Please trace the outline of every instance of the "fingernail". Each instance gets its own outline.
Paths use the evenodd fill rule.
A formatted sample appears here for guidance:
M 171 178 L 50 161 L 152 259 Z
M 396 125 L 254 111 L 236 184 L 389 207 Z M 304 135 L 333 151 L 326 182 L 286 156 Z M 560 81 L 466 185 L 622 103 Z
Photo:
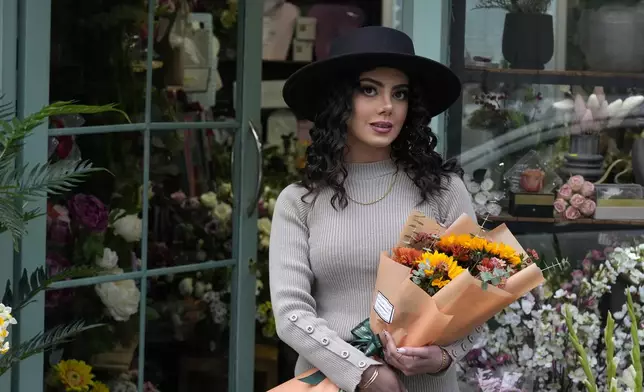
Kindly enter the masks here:
M 407 351 L 403 348 L 399 348 L 398 347 L 397 352 L 401 354 L 405 354 L 406 352 Z

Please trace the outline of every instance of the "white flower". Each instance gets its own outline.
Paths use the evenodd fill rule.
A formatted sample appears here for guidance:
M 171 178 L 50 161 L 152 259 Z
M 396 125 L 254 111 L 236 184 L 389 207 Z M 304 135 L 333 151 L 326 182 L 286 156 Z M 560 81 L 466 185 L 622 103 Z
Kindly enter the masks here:
M 96 257 L 96 264 L 100 267 L 104 269 L 111 270 L 117 267 L 118 263 L 118 257 L 117 253 L 109 248 L 104 248 L 102 257 Z
M 266 206 L 269 216 L 272 216 L 276 205 L 276 199 L 274 198 L 270 198 L 267 203 Z
M 4 354 L 9 351 L 10 347 L 9 342 L 4 341 L 8 338 L 9 333 L 8 330 L 9 326 L 17 324 L 16 320 L 11 314 L 12 308 L 0 303 L 0 354 Z
M 180 283 L 179 284 L 179 290 L 180 294 L 184 296 L 191 296 L 194 290 L 192 278 L 187 277 L 183 279 L 182 279 Z
M 635 390 L 635 378 L 636 372 L 632 364 L 629 367 L 624 370 L 621 377 L 621 381 L 631 390 Z
M 257 224 L 258 226 L 259 233 L 264 234 L 267 236 L 269 236 L 271 232 L 271 220 L 268 218 L 264 217 L 259 219 Z
M 135 214 L 131 214 L 118 219 L 113 224 L 114 229 L 115 233 L 125 239 L 129 243 L 141 241 L 142 231 L 142 222 L 140 218 Z
M 216 207 L 218 202 L 217 195 L 213 192 L 208 192 L 201 195 L 200 200 L 203 205 L 211 209 Z
M 194 286 L 194 296 L 199 299 L 200 298 L 204 295 L 206 286 L 205 285 L 203 282 L 199 281 L 197 281 Z
M 130 316 L 137 313 L 139 307 L 140 293 L 134 280 L 129 279 L 110 282 L 100 283 L 95 286 L 95 290 L 98 295 L 112 317 L 117 321 L 125 321 L 129 320 Z M 124 273 L 122 269 L 117 269 L 113 271 L 116 274 Z
M 229 220 L 232 214 L 232 207 L 227 203 L 218 203 L 212 211 L 212 215 L 218 220 L 222 222 L 225 222 Z

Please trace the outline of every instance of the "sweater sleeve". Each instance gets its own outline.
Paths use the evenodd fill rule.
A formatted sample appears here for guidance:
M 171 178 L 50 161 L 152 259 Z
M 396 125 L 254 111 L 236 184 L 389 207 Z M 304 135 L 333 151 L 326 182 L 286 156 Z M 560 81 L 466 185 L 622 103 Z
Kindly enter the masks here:
M 270 292 L 278 337 L 319 370 L 337 386 L 343 390 L 351 392 L 355 390 L 362 377 L 362 373 L 371 365 L 380 365 L 380 363 L 368 357 L 339 337 L 337 333 L 329 328 L 327 322 L 316 314 L 316 302 L 312 294 L 315 277 L 310 267 L 308 237 L 309 233 L 305 217 L 310 204 L 303 203 L 300 198 L 303 193 L 299 187 L 292 185 L 283 190 L 278 198 L 273 215 L 269 253 Z
M 471 198 L 462 180 L 454 174 L 445 185 L 446 189 L 439 201 L 439 206 L 441 218 L 446 226 L 450 225 L 464 213 L 465 213 L 475 220 L 477 219 L 474 209 L 471 202 Z M 477 326 L 468 336 L 449 345 L 443 347 L 452 358 L 453 364 L 457 362 L 467 355 L 472 348 L 482 330 L 482 326 Z

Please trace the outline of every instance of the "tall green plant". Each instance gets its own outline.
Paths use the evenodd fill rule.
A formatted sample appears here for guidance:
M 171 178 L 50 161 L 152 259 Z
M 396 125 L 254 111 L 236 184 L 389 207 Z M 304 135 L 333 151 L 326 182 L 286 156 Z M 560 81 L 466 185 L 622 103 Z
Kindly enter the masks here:
M 26 232 L 26 222 L 43 214 L 40 210 L 30 206 L 29 202 L 49 194 L 59 194 L 70 191 L 88 175 L 102 169 L 93 167 L 89 161 L 80 161 L 64 160 L 53 163 L 36 164 L 20 163 L 19 157 L 26 138 L 32 134 L 36 128 L 46 122 L 49 117 L 73 114 L 94 114 L 106 112 L 117 112 L 128 116 L 113 105 L 94 106 L 78 105 L 71 102 L 58 102 L 46 106 L 39 111 L 19 120 L 11 103 L 0 104 L 0 234 L 7 231 L 11 233 L 15 249 L 19 249 L 20 240 Z M 6 332 L 9 326 L 17 322 L 10 313 L 29 304 L 35 296 L 55 282 L 95 274 L 94 268 L 80 267 L 71 268 L 55 275 L 48 275 L 45 267 L 40 267 L 30 274 L 25 270 L 14 288 L 11 279 L 7 280 L 6 288 L 0 307 L 0 332 Z M 83 331 L 100 326 L 100 324 L 89 325 L 80 320 L 67 325 L 61 325 L 37 335 L 10 348 L 5 339 L 0 333 L 0 375 L 5 374 L 17 362 L 50 349 L 71 339 Z
M 632 340 L 631 359 L 631 366 L 629 369 L 633 376 L 633 383 L 632 387 L 634 392 L 643 392 L 643 372 L 641 360 L 640 345 L 638 334 L 638 330 L 639 322 L 636 316 L 630 291 L 626 289 L 627 303 L 627 307 L 631 324 L 631 336 Z M 589 359 L 584 348 L 580 343 L 573 325 L 571 312 L 569 306 L 571 305 L 566 305 L 565 310 L 565 318 L 571 341 L 578 354 L 578 359 L 584 371 L 586 378 L 583 382 L 588 392 L 595 392 L 599 391 L 596 381 L 589 364 Z M 609 392 L 617 392 L 618 388 L 616 375 L 617 367 L 614 356 L 614 343 L 613 339 L 614 327 L 614 320 L 611 313 L 609 313 L 606 328 L 605 326 L 604 336 L 607 352 L 607 386 Z

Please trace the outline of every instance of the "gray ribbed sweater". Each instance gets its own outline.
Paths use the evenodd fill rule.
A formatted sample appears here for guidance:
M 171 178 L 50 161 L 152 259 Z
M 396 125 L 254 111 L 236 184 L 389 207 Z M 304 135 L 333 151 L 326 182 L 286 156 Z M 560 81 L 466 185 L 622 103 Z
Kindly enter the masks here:
M 397 176 L 391 194 L 376 204 L 365 206 L 350 201 L 346 209 L 334 210 L 330 204 L 331 190 L 322 190 L 314 204 L 302 202 L 301 197 L 307 192 L 301 186 L 291 185 L 282 191 L 277 201 L 273 215 L 269 262 L 271 295 L 278 336 L 300 355 L 295 371 L 297 375 L 313 367 L 320 369 L 330 380 L 346 391 L 354 391 L 361 378 L 362 373 L 370 364 L 378 364 L 347 343 L 351 338 L 350 330 L 369 316 L 373 290 L 376 278 L 380 251 L 391 249 L 395 244 L 410 212 L 415 208 L 449 226 L 463 212 L 475 217 L 468 192 L 462 181 L 455 176 L 445 183 L 446 190 L 422 205 L 418 189 L 402 170 Z M 379 162 L 348 165 L 349 174 L 345 183 L 348 195 L 354 200 L 368 202 L 378 199 L 386 192 L 396 168 L 391 160 Z M 451 392 L 458 391 L 454 365 L 439 375 L 426 375 L 411 377 L 400 376 L 409 392 Z M 445 347 L 456 362 L 471 349 L 474 336 Z

